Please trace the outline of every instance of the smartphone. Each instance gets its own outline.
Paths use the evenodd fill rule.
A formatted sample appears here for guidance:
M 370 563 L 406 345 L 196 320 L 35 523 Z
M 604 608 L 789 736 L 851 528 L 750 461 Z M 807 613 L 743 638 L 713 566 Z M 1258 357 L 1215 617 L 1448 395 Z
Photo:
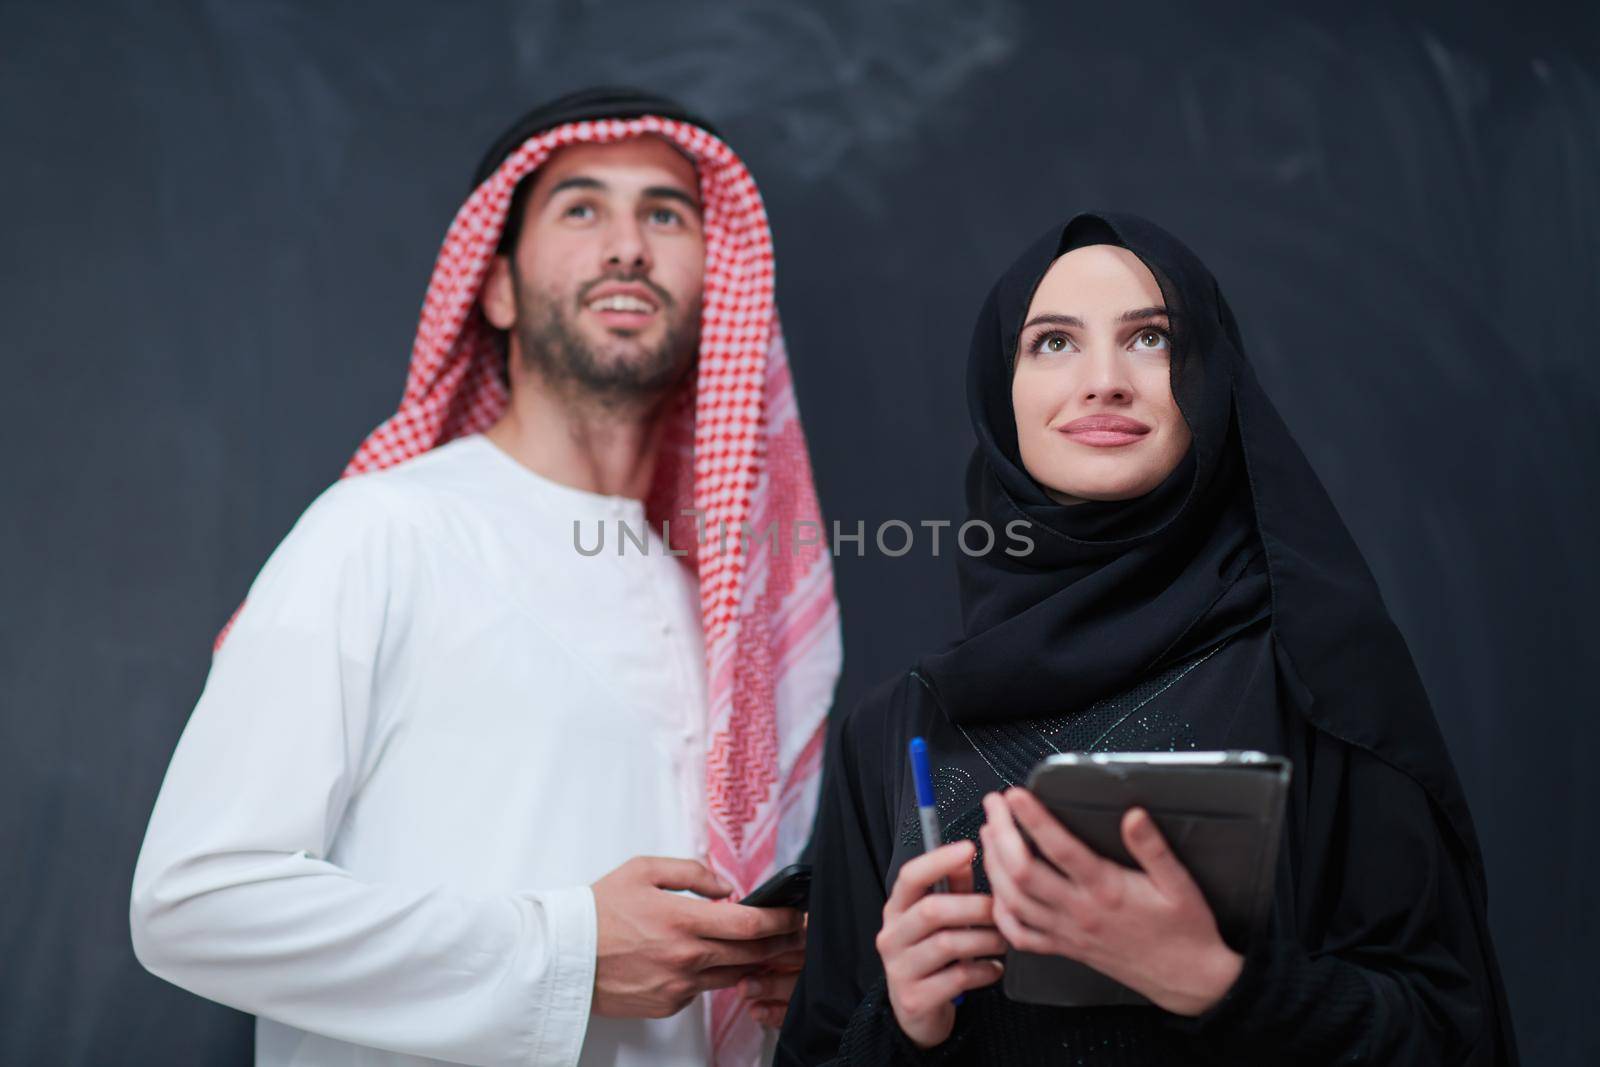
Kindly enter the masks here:
M 755 907 L 788 907 L 806 910 L 813 867 L 807 864 L 794 864 L 780 870 L 740 901 L 743 905 Z

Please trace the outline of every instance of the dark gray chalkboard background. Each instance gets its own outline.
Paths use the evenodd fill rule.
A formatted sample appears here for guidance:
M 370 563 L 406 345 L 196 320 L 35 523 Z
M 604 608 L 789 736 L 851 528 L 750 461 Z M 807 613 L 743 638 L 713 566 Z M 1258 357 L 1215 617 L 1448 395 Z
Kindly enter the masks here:
M 697 14 L 644 0 L 603 3 L 374 3 L 0 4 L 0 478 L 0 1063 L 141 1064 L 249 1062 L 250 1021 L 143 974 L 130 951 L 126 915 L 131 868 L 167 759 L 204 680 L 211 640 L 278 539 L 398 398 L 417 309 L 436 249 L 481 149 L 526 104 L 592 81 L 629 81 L 679 94 L 719 122 L 761 182 L 777 234 L 780 297 L 827 516 L 850 522 L 959 516 L 961 466 L 969 446 L 961 371 L 973 314 L 990 281 L 1036 231 L 1084 206 L 1123 206 L 1165 222 L 1206 258 L 1231 296 L 1261 375 L 1354 529 L 1414 650 L 1468 789 L 1490 866 L 1493 918 L 1528 1065 L 1598 1063 L 1595 894 L 1600 709 L 1594 696 L 1600 365 L 1593 317 L 1600 294 L 1600 35 L 1594 5 L 1401 15 L 1359 6 L 1118 5 L 963 0 L 722 3 Z M 949 557 L 839 561 L 848 654 L 842 701 L 954 632 L 956 599 Z

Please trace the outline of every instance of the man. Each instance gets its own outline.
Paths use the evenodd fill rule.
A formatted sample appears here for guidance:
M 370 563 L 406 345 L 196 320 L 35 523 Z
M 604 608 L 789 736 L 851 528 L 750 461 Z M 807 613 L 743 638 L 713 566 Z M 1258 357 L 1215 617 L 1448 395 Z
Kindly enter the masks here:
M 425 303 L 403 402 L 276 550 L 222 637 L 205 690 L 172 759 L 135 872 L 131 911 L 134 947 L 147 969 L 194 992 L 256 1014 L 258 1063 L 690 1064 L 752 1062 L 783 1009 L 804 942 L 798 913 L 730 903 L 796 851 L 808 831 L 823 724 L 840 660 L 828 557 L 777 539 L 702 536 L 816 522 L 817 507 L 772 300 L 771 244 L 757 190 L 737 156 L 674 102 L 628 90 L 589 90 L 529 114 L 493 148 L 445 241 Z M 603 522 L 615 537 L 608 552 L 577 552 L 580 527 L 587 545 Z

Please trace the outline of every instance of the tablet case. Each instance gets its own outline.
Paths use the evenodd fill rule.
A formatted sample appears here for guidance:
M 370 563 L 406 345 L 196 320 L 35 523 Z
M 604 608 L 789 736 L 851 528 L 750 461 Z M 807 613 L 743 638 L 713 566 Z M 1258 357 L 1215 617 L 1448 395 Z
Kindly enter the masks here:
M 1291 768 L 1289 760 L 1256 752 L 1074 753 L 1052 756 L 1034 767 L 1027 786 L 1062 823 L 1095 852 L 1130 867 L 1137 867 L 1121 838 L 1121 820 L 1129 807 L 1140 806 L 1149 811 L 1174 852 L 1195 880 L 1215 913 L 1222 938 L 1241 953 L 1255 932 L 1263 928 L 1270 911 L 1284 806 Z M 1145 1005 L 1148 999 L 1085 965 L 1064 957 L 1009 950 L 1006 956 L 1004 991 L 1011 1000 L 1060 1006 Z

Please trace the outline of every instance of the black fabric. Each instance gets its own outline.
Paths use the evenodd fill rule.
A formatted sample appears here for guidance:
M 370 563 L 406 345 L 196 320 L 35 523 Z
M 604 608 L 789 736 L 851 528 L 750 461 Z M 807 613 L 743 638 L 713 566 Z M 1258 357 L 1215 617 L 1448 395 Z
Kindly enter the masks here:
M 680 103 L 669 98 L 631 87 L 605 86 L 582 89 L 537 106 L 522 116 L 497 139 L 481 160 L 475 172 L 472 184 L 475 188 L 488 178 L 513 151 L 534 135 L 571 122 L 605 119 L 627 119 L 651 115 L 688 122 L 716 135 L 715 129 Z
M 979 316 L 968 364 L 969 406 L 978 442 L 966 476 L 970 516 L 1000 530 L 1019 518 L 1027 521 L 1036 546 L 1027 555 L 1011 556 L 1001 541 L 986 556 L 961 555 L 958 564 L 966 640 L 924 662 L 924 669 L 953 715 L 962 720 L 1026 718 L 1087 705 L 1149 671 L 1213 643 L 1225 628 L 1245 625 L 1269 611 L 1270 595 L 1264 574 L 1241 587 L 1234 580 L 1259 548 L 1241 452 L 1231 434 L 1231 381 L 1220 329 L 1191 284 L 1173 287 L 1166 264 L 1150 263 L 1162 284 L 1173 329 L 1172 379 L 1176 398 L 1195 442 L 1181 464 L 1154 491 L 1133 501 L 1059 504 L 1025 471 L 1020 458 L 1011 401 L 1012 368 L 1017 337 L 1038 282 L 1059 254 L 1084 243 L 1122 243 L 1105 220 L 1090 215 L 1044 235 L 996 285 Z
M 782 1041 L 783 1062 L 877 1062 L 865 1054 L 912 1059 L 889 1014 L 873 939 L 905 848 L 895 829 L 914 815 L 903 771 L 905 740 L 925 732 L 939 765 L 976 766 L 992 789 L 1016 779 L 1017 732 L 1038 738 L 1052 722 L 1080 719 L 1189 663 L 1198 664 L 1152 706 L 1185 727 L 1183 735 L 1113 735 L 1095 743 L 1113 747 L 1256 748 L 1285 755 L 1295 763 L 1271 936 L 1246 947 L 1246 973 L 1224 1003 L 1202 1020 L 1180 1020 L 1156 1009 L 1121 1009 L 1114 1019 L 1091 1010 L 1017 1008 L 996 991 L 977 995 L 957 1020 L 962 1062 L 1005 1062 L 1000 1050 L 1122 1048 L 1082 1062 L 1132 1063 L 1243 1062 L 1434 1064 L 1515 1064 L 1514 1039 L 1488 929 L 1482 864 L 1467 807 L 1417 674 L 1362 559 L 1317 479 L 1250 371 L 1234 319 L 1209 271 L 1177 240 L 1141 218 L 1091 214 L 1048 231 L 994 287 L 980 315 L 969 364 L 969 402 L 978 439 L 967 480 L 970 515 L 998 529 L 1023 518 L 1038 547 L 1023 559 L 996 552 L 959 562 L 966 637 L 868 699 L 845 720 L 829 760 L 815 840 L 811 948 Z M 1037 283 L 1061 251 L 1087 243 L 1116 243 L 1137 254 L 1159 281 L 1173 326 L 1172 389 L 1195 440 L 1188 456 L 1158 488 L 1133 502 L 1057 505 L 1025 471 L 1018 455 L 1010 387 L 1013 347 Z M 945 820 L 948 838 L 976 836 L 976 802 Z
M 947 713 L 915 673 L 883 685 L 844 718 L 827 760 L 813 851 L 814 872 L 806 962 L 779 1041 L 778 1064 L 966 1064 L 1077 1063 L 1125 1067 L 1219 1064 L 1324 1065 L 1358 1063 L 1428 1067 L 1514 1063 L 1496 1007 L 1497 977 L 1479 936 L 1470 867 L 1424 790 L 1390 765 L 1311 726 L 1301 715 L 1272 716 L 1282 696 L 1272 622 L 1263 619 L 1219 644 L 1075 713 L 964 726 Z M 1242 950 L 1246 969 L 1226 998 L 1204 1017 L 1187 1020 L 1153 1007 L 1063 1009 L 1011 1002 L 997 986 L 967 994 L 950 1040 L 925 1053 L 910 1044 L 894 1021 L 874 943 L 885 901 L 902 864 L 922 851 L 914 793 L 904 752 L 912 736 L 926 737 L 935 770 L 941 828 L 946 840 L 978 840 L 982 794 L 1024 781 L 1033 761 L 1053 748 L 1099 751 L 1253 748 L 1286 755 L 1295 762 L 1269 933 Z M 988 891 L 979 853 L 976 888 Z
M 978 441 L 968 472 L 968 509 L 997 528 L 1023 517 L 1038 534 L 1038 550 L 1019 558 L 995 551 L 959 559 L 966 639 L 923 664 L 946 706 L 955 718 L 1032 717 L 1063 706 L 1080 707 L 1271 609 L 1276 617 L 1286 673 L 1295 680 L 1297 710 L 1346 742 L 1367 748 L 1420 782 L 1438 804 L 1480 868 L 1478 845 L 1462 790 L 1407 647 L 1384 606 L 1374 580 L 1325 491 L 1249 367 L 1235 320 L 1213 276 L 1189 249 L 1156 225 L 1133 215 L 1085 214 L 1047 232 L 1001 277 L 980 312 L 968 364 L 969 406 Z M 1096 239 L 1127 247 L 1151 269 L 1162 289 L 1174 330 L 1171 378 L 1174 397 L 1194 436 L 1192 452 L 1160 487 L 1134 502 L 1061 505 L 1052 501 L 1021 465 L 1010 398 L 1011 355 L 1033 291 L 1062 251 Z M 1234 580 L 1257 539 L 1267 553 L 1268 575 L 1241 588 Z

